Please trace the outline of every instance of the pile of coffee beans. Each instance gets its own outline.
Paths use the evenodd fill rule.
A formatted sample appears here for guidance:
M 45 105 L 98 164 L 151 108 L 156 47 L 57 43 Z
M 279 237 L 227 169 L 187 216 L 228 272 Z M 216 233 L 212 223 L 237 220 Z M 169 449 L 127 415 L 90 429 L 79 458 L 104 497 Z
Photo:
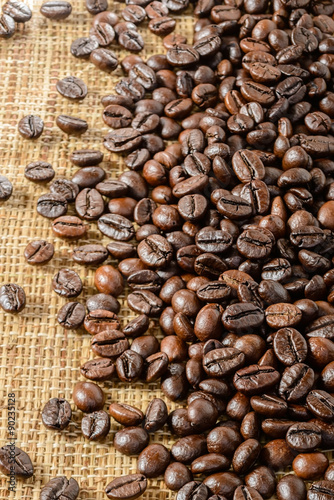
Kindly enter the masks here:
M 99 293 L 87 299 L 86 306 L 74 300 L 59 310 L 57 321 L 68 330 L 83 327 L 92 336 L 91 347 L 95 356 L 79 369 L 87 381 L 75 384 L 73 401 L 84 414 L 81 426 L 83 435 L 92 441 L 106 438 L 110 428 L 110 415 L 123 427 L 114 436 L 114 448 L 127 455 L 138 455 L 137 472 L 114 479 L 105 489 L 108 499 L 136 499 L 147 489 L 148 479 L 163 475 L 167 487 L 178 492 L 177 500 L 262 500 L 277 495 L 278 500 L 328 500 L 334 498 L 334 469 L 323 451 L 334 448 L 334 128 L 334 3 L 326 0 L 227 0 L 221 5 L 209 0 L 198 0 L 194 7 L 195 23 L 192 43 L 180 35 L 171 35 L 176 22 L 167 15 L 188 7 L 186 0 L 128 2 L 120 21 L 103 0 L 87 0 L 87 10 L 95 15 L 89 37 L 74 41 L 70 50 L 75 57 L 88 57 L 102 71 L 116 69 L 117 56 L 106 47 L 116 39 L 123 48 L 136 52 L 144 47 L 136 26 L 148 17 L 151 31 L 164 37 L 167 54 L 156 54 L 144 61 L 138 54 L 127 55 L 120 64 L 126 76 L 117 83 L 114 94 L 102 97 L 103 120 L 112 130 L 103 140 L 106 150 L 123 155 L 128 169 L 115 180 L 100 166 L 104 155 L 99 149 L 73 151 L 69 160 L 80 169 L 69 179 L 57 179 L 50 163 L 34 162 L 26 167 L 26 177 L 35 182 L 53 182 L 37 202 L 37 213 L 52 220 L 51 229 L 57 237 L 74 240 L 84 237 L 92 223 L 111 243 L 78 245 L 73 251 L 74 262 L 95 267 L 95 285 Z M 170 413 L 163 399 L 153 398 L 145 410 L 114 401 L 105 412 L 105 395 L 97 382 L 117 382 L 158 381 L 167 400 L 187 402 Z M 45 426 L 59 431 L 69 425 L 72 409 L 67 401 L 55 398 L 47 403 L 41 415 Z M 62 297 L 75 298 L 83 291 L 80 276 L 68 267 L 54 275 L 53 290 Z M 25 305 L 24 291 L 14 284 L 1 287 L 0 304 L 6 311 L 19 312 Z M 57 90 L 64 98 L 84 99 L 88 90 L 85 82 L 71 75 L 58 82 Z M 24 251 L 29 264 L 40 264 L 52 260 L 53 244 L 34 240 Z M 77 483 L 62 477 L 53 479 L 41 492 L 41 498 L 51 498 L 46 491 L 70 491 L 64 496 L 75 499 L 78 493 Z M 127 306 L 138 315 L 121 329 L 117 297 L 123 293 L 126 280 L 129 290 Z M 81 133 L 88 129 L 86 121 L 61 115 L 56 124 L 67 133 Z M 25 117 L 18 128 L 26 138 L 37 137 L 44 127 L 38 117 Z M 169 450 L 162 444 L 150 443 L 150 435 L 166 425 L 177 440 Z M 165 338 L 160 342 L 149 332 L 152 321 L 158 321 Z M 294 471 L 276 483 L 275 473 L 289 467 Z M 0 470 L 6 471 L 7 450 L 0 449 Z M 65 2 L 56 1 L 47 12 L 63 12 Z M 105 262 L 110 256 L 118 261 L 118 267 Z M 66 214 L 71 203 L 77 215 Z M 27 471 L 31 471 L 30 461 L 24 456 Z M 6 182 L 0 178 L 0 188 L 6 191 Z

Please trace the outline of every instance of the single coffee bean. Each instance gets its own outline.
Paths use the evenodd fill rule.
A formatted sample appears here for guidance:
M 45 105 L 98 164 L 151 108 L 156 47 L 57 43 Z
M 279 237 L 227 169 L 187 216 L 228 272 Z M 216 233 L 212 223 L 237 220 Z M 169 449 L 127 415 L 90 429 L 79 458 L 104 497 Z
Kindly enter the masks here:
M 145 491 L 147 487 L 147 480 L 144 474 L 131 474 L 116 478 L 110 483 L 106 486 L 105 491 L 108 498 L 113 499 L 134 500 L 142 495 Z
M 286 368 L 283 373 L 281 379 L 279 387 L 279 393 L 282 398 L 292 403 L 299 402 L 304 397 L 305 397 L 312 387 L 314 382 L 314 372 L 308 365 L 301 363 L 298 363 Z
M 304 483 L 301 479 L 294 475 L 288 474 L 280 479 L 278 483 L 276 488 L 276 492 L 278 500 L 289 500 L 294 497 L 297 500 L 305 500 L 306 496 L 306 488 Z
M 82 282 L 78 274 L 74 271 L 70 269 L 64 268 L 59 271 L 54 277 L 52 283 L 52 287 L 55 292 L 60 295 L 69 298 L 73 297 L 77 297 L 82 291 Z
M 69 203 L 74 201 L 79 192 L 79 188 L 77 184 L 69 180 L 64 178 L 62 180 L 61 178 L 52 182 L 50 186 L 50 191 L 51 193 L 60 195 L 64 197 L 67 201 Z
M 40 9 L 41 14 L 45 17 L 49 19 L 56 20 L 62 20 L 67 18 L 71 14 L 72 10 L 72 5 L 68 2 L 64 0 L 49 0 L 43 4 Z
M 153 398 L 149 404 L 146 410 L 145 416 L 144 427 L 147 432 L 155 432 L 163 427 L 167 420 L 168 416 L 168 412 L 167 407 L 164 401 L 159 398 Z
M 132 426 L 138 426 L 143 422 L 144 416 L 142 412 L 137 408 L 129 405 L 117 403 L 112 403 L 109 407 L 109 411 L 112 417 L 119 423 L 127 427 Z
M 72 478 L 68 479 L 64 476 L 60 476 L 52 479 L 41 489 L 40 498 L 42 500 L 51 500 L 56 497 L 60 498 L 66 498 L 69 500 L 75 500 L 78 496 L 79 492 L 79 488 L 78 484 L 76 480 Z
M 332 395 L 325 391 L 319 390 L 313 390 L 308 393 L 306 400 L 307 406 L 314 415 L 322 420 L 329 421 L 329 422 L 333 419 L 334 413 L 334 399 Z
M 27 262 L 32 265 L 41 265 L 46 263 L 50 261 L 54 254 L 54 248 L 53 244 L 48 242 L 44 240 L 36 240 L 29 243 L 25 249 L 24 256 Z
M 190 481 L 183 486 L 179 491 L 177 495 L 177 500 L 187 500 L 194 499 L 203 500 L 207 500 L 209 495 L 209 491 L 207 487 L 202 483 L 198 481 Z
M 307 494 L 307 499 L 310 500 L 329 500 L 334 493 L 334 481 L 322 480 L 312 484 Z
M 297 476 L 305 480 L 312 480 L 320 478 L 323 475 L 329 464 L 327 457 L 323 453 L 317 452 L 312 453 L 306 453 L 298 455 L 294 459 L 292 464 L 293 470 Z
M 113 312 L 106 310 L 101 310 L 97 309 L 90 312 L 86 315 L 84 323 L 85 328 L 90 334 L 94 335 L 101 332 L 106 332 L 111 330 L 115 330 L 119 329 L 120 325 L 117 315 Z
M 19 285 L 15 284 L 6 284 L 1 286 L 0 291 L 0 306 L 4 311 L 12 313 L 17 313 L 21 312 L 24 308 L 26 304 L 26 296 L 24 291 Z
M 91 413 L 102 409 L 105 401 L 105 396 L 102 390 L 98 385 L 91 382 L 78 382 L 75 386 L 73 392 L 73 400 L 76 405 L 79 409 L 85 413 Z
M 149 436 L 146 430 L 141 427 L 127 427 L 115 433 L 113 444 L 116 449 L 120 452 L 126 455 L 139 455 L 147 446 L 149 442 Z
M 88 90 L 86 84 L 82 80 L 74 76 L 70 76 L 58 81 L 56 87 L 57 91 L 64 97 L 75 100 L 81 100 L 85 98 L 87 94 Z
M 85 235 L 87 231 L 88 226 L 81 221 L 82 220 L 75 216 L 61 216 L 53 221 L 51 225 L 52 230 L 56 236 L 63 238 L 70 238 L 76 239 L 81 237 Z
M 81 422 L 81 429 L 84 436 L 88 439 L 93 441 L 100 440 L 104 438 L 108 435 L 110 428 L 110 419 L 108 414 L 104 410 L 100 410 L 89 414 L 84 416 Z
M 79 167 L 95 166 L 102 162 L 104 155 L 101 151 L 84 149 L 82 150 L 76 150 L 71 153 L 70 160 L 73 164 Z
M 166 469 L 164 476 L 164 481 L 167 487 L 173 491 L 177 491 L 181 489 L 185 484 L 190 482 L 194 478 L 189 470 L 184 464 L 177 462 L 172 462 Z
M 125 337 L 123 333 L 114 329 L 107 331 L 103 331 L 94 335 L 91 341 L 91 345 L 93 352 L 99 356 L 114 359 L 121 355 L 124 351 L 128 349 L 129 345 L 128 341 Z
M 43 424 L 48 428 L 54 430 L 62 430 L 66 428 L 69 424 L 71 420 L 72 413 L 70 405 L 67 400 L 60 398 L 51 398 L 45 405 L 41 413 L 42 419 Z
M 95 189 L 85 188 L 79 194 L 76 199 L 75 203 L 75 207 L 76 211 L 80 217 L 89 220 L 95 220 L 99 218 L 102 214 L 104 210 L 104 201 L 102 197 L 99 192 Z
M 128 241 L 133 237 L 134 233 L 134 229 L 132 224 L 130 220 L 125 217 L 121 215 L 111 214 L 105 214 L 100 217 L 98 221 L 98 228 L 102 233 L 110 238 L 114 239 L 118 241 Z
M 66 329 L 75 329 L 79 328 L 82 324 L 85 318 L 85 313 L 86 313 L 85 309 L 83 305 L 77 302 L 70 302 L 66 304 L 58 311 L 57 318 L 58 323 Z
M 8 476 L 14 472 L 15 476 L 23 478 L 28 478 L 32 476 L 34 472 L 34 468 L 30 458 L 28 454 L 16 446 L 12 447 L 8 445 L 0 448 L 0 471 L 4 474 Z
M 29 115 L 22 118 L 19 122 L 18 126 L 18 130 L 21 136 L 27 139 L 34 139 L 38 138 L 42 134 L 44 127 L 44 123 L 42 119 L 38 116 L 34 115 Z
M 80 37 L 78 38 L 72 42 L 70 50 L 72 55 L 75 57 L 80 58 L 88 58 L 92 51 L 98 48 L 99 46 L 97 39 L 93 39 L 86 37 Z
M 86 8 L 90 14 L 95 15 L 107 10 L 108 8 L 108 4 L 107 0 L 86 0 Z
M 247 498 L 250 500 L 262 500 L 263 498 L 258 491 L 254 488 L 247 486 L 239 486 L 235 491 L 234 493 L 233 500 L 245 500 L 243 499 Z
M 235 374 L 233 380 L 234 385 L 236 389 L 244 394 L 249 395 L 259 394 L 265 392 L 269 388 L 273 386 L 278 382 L 280 378 L 280 374 L 273 367 L 268 366 L 264 366 L 252 365 L 245 368 L 238 370 Z
M 190 463 L 197 458 L 202 455 L 206 453 L 206 440 L 203 435 L 194 435 L 183 437 L 174 443 L 171 449 L 171 454 L 174 459 L 178 462 L 185 463 Z
M 108 252 L 106 248 L 101 245 L 89 244 L 74 248 L 72 255 L 74 261 L 80 264 L 87 265 L 98 265 L 105 261 L 108 257 Z
M 13 18 L 5 13 L 3 13 L 0 17 L 0 37 L 3 38 L 7 39 L 13 36 L 15 32 L 15 23 Z
M 59 115 L 56 119 L 56 123 L 59 128 L 68 135 L 73 134 L 81 135 L 88 130 L 88 124 L 85 120 L 75 117 L 64 115 Z
M 53 219 L 65 215 L 67 211 L 68 205 L 67 201 L 62 195 L 49 193 L 40 196 L 38 200 L 36 209 L 38 213 L 44 217 Z
M 80 367 L 80 371 L 83 376 L 88 379 L 94 381 L 101 382 L 106 380 L 110 380 L 112 378 L 115 371 L 115 366 L 111 359 L 105 358 L 96 358 L 86 362 Z
M 112 72 L 117 68 L 118 64 L 118 58 L 114 52 L 105 48 L 102 47 L 95 49 L 90 53 L 89 60 L 99 69 L 106 72 Z
M 320 446 L 322 439 L 321 430 L 316 424 L 305 422 L 300 423 L 292 425 L 289 429 L 286 436 L 286 440 L 289 446 L 293 449 L 300 452 L 305 452 L 312 451 Z
M 13 188 L 13 187 L 10 181 L 4 176 L 0 175 L 0 202 L 8 200 L 12 194 Z
M 133 382 L 137 380 L 141 374 L 143 369 L 144 361 L 142 357 L 138 353 L 130 349 L 125 351 L 117 358 L 116 363 L 116 368 L 117 374 L 120 380 L 124 382 Z
M 24 173 L 25 177 L 31 181 L 45 183 L 50 181 L 55 177 L 55 172 L 51 164 L 46 162 L 38 161 L 34 162 L 28 164 L 25 168 L 25 172 Z
M 138 458 L 137 468 L 139 472 L 145 475 L 146 477 L 151 478 L 157 477 L 163 473 L 164 473 L 170 461 L 170 454 L 166 447 L 160 444 L 151 444 L 144 449 L 140 454 Z
M 280 362 L 287 366 L 290 366 L 296 363 L 304 362 L 307 356 L 308 349 L 306 340 L 298 331 L 293 328 L 281 328 L 275 335 L 273 345 L 274 350 L 276 355 Z

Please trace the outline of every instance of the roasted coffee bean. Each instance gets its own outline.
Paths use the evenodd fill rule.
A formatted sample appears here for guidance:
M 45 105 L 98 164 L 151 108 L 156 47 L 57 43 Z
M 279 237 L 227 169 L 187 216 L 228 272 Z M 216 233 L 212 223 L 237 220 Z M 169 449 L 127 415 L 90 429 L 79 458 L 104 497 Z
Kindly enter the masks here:
M 279 391 L 280 396 L 292 403 L 295 403 L 301 400 L 305 397 L 312 387 L 314 382 L 314 372 L 308 365 L 301 363 L 297 363 L 293 365 L 288 367 L 284 371 L 280 382 Z
M 18 126 L 18 130 L 21 136 L 27 139 L 35 139 L 41 136 L 44 128 L 44 123 L 42 119 L 38 116 L 34 115 L 29 115 L 22 118 L 19 122 Z M 7 15 L 2 17 L 8 17 Z
M 87 94 L 88 90 L 86 84 L 82 80 L 74 76 L 70 76 L 58 81 L 56 87 L 57 91 L 64 97 L 75 100 L 81 100 L 85 98 Z
M 62 430 L 66 428 L 69 424 L 71 420 L 72 413 L 70 405 L 65 399 L 59 398 L 52 398 L 47 402 L 42 411 L 41 415 L 43 424 L 48 428 L 54 430 Z
M 124 283 L 123 278 L 120 272 L 111 265 L 103 265 L 96 270 L 95 275 L 94 282 L 97 289 L 102 293 L 110 294 L 116 297 L 122 293 L 124 289 Z
M 312 413 L 317 417 L 321 419 L 326 421 L 330 421 L 333 419 L 334 411 L 334 398 L 330 394 L 325 391 L 319 390 L 312 390 L 307 396 L 306 400 L 307 406 Z
M 10 181 L 4 176 L 0 175 L 0 201 L 5 201 L 9 199 L 12 193 L 13 189 L 13 187 Z
M 307 494 L 307 499 L 310 500 L 321 500 L 322 498 L 325 500 L 330 499 L 333 494 L 334 488 L 334 481 L 322 480 L 312 484 Z
M 93 50 L 90 54 L 89 59 L 91 63 L 92 63 L 99 69 L 106 72 L 112 72 L 117 68 L 118 64 L 118 59 L 116 54 L 112 51 L 105 48 L 101 47 Z
M 71 153 L 70 160 L 73 164 L 79 167 L 95 166 L 102 162 L 104 156 L 102 152 L 97 150 L 89 150 L 84 149 L 82 150 L 76 150 Z
M 119 36 L 119 44 L 125 49 L 133 52 L 137 52 L 141 51 L 144 47 L 144 41 L 142 37 L 138 32 L 133 29 L 124 29 Z
M 59 271 L 54 277 L 52 283 L 53 290 L 58 294 L 67 298 L 76 297 L 82 292 L 82 283 L 80 278 L 78 274 L 74 271 L 70 269 L 64 268 Z
M 265 415 L 267 417 L 283 417 L 287 414 L 288 406 L 284 400 L 273 395 L 263 394 L 259 396 L 253 396 L 250 402 L 253 409 L 256 413 Z
M 25 168 L 24 174 L 26 178 L 34 182 L 39 182 L 44 183 L 51 181 L 55 175 L 55 172 L 51 164 L 46 162 L 38 161 L 34 162 L 28 164 Z
M 141 355 L 133 350 L 126 350 L 117 358 L 116 363 L 116 368 L 117 374 L 120 380 L 124 382 L 133 382 L 137 380 L 140 376 L 143 369 L 144 361 Z
M 65 476 L 60 476 L 52 479 L 41 489 L 40 498 L 42 500 L 51 500 L 56 497 L 62 498 L 68 498 L 68 500 L 76 500 L 79 493 L 79 486 L 76 480 L 72 478 L 69 479 Z
M 103 382 L 101 381 L 109 380 L 112 378 L 115 371 L 115 366 L 111 360 L 107 358 L 96 358 L 86 362 L 80 367 L 80 371 L 83 376 L 89 380 L 98 381 Z
M 24 291 L 20 286 L 16 284 L 11 283 L 7 284 L 1 286 L 0 291 L 0 307 L 5 311 L 11 313 L 17 313 L 21 312 L 24 308 L 26 304 L 26 295 Z
M 78 382 L 75 386 L 73 392 L 73 400 L 76 405 L 79 409 L 85 413 L 91 413 L 102 409 L 104 404 L 105 396 L 102 390 L 98 385 L 91 382 Z
M 106 437 L 109 432 L 110 428 L 110 419 L 108 414 L 104 410 L 100 410 L 89 414 L 84 416 L 81 422 L 81 429 L 84 436 L 88 439 L 93 441 L 100 440 Z
M 211 475 L 205 479 L 203 483 L 208 487 L 211 492 L 217 495 L 221 495 L 222 497 L 231 498 L 238 487 L 242 485 L 242 481 L 236 474 L 229 472 L 222 472 Z
M 181 438 L 175 442 L 171 449 L 171 454 L 174 459 L 178 462 L 185 463 L 189 463 L 200 456 L 206 453 L 206 440 L 204 436 L 194 434 L 194 435 Z
M 128 341 L 123 333 L 115 329 L 112 329 L 108 331 L 103 331 L 97 334 L 92 338 L 91 345 L 93 352 L 99 356 L 114 359 L 121 355 L 124 351 L 128 349 L 129 345 Z
M 220 427 L 218 426 L 209 433 L 207 437 L 207 447 L 209 453 L 215 453 L 224 454 L 229 457 L 232 456 L 237 447 L 241 444 L 242 440 L 241 436 L 238 431 L 232 428 L 228 427 Z
M 138 462 L 137 467 L 139 472 L 150 478 L 158 477 L 160 475 L 165 471 L 170 461 L 170 454 L 166 447 L 160 444 L 151 444 L 144 449 L 140 454 L 138 458 Z
M 250 366 L 239 370 L 234 374 L 233 382 L 237 390 L 247 395 L 252 395 L 262 393 L 273 386 L 278 382 L 280 378 L 280 374 L 273 367 L 265 366 L 252 365 Z
M 53 20 L 62 20 L 67 18 L 71 14 L 72 10 L 72 6 L 69 2 L 62 0 L 48 0 L 47 2 L 43 3 L 40 9 L 41 14 L 47 18 Z
M 71 302 L 66 304 L 58 311 L 57 318 L 58 323 L 66 329 L 75 329 L 79 328 L 82 324 L 84 320 L 85 316 L 85 309 L 83 305 L 77 302 Z
M 54 254 L 54 248 L 53 244 L 48 242 L 44 240 L 36 240 L 29 243 L 25 249 L 24 256 L 27 262 L 32 265 L 41 265 L 46 263 L 50 261 Z
M 304 362 L 307 356 L 308 349 L 306 340 L 298 331 L 293 328 L 281 328 L 275 335 L 273 345 L 274 350 L 276 355 L 280 362 L 287 366 L 290 366 L 296 363 L 300 363 Z
M 105 261 L 108 256 L 108 252 L 106 248 L 101 245 L 88 244 L 83 246 L 74 248 L 72 254 L 73 260 L 80 264 L 87 265 L 98 265 Z
M 30 20 L 32 16 L 31 8 L 24 3 L 19 0 L 8 0 L 2 7 L 3 13 L 11 17 L 15 22 L 20 23 L 24 23 Z
M 86 0 L 86 8 L 90 14 L 91 14 L 95 15 L 107 10 L 108 6 L 108 4 L 107 0 Z
M 88 58 L 92 51 L 98 48 L 99 46 L 97 39 L 94 39 L 86 37 L 80 37 L 73 41 L 70 49 L 71 53 L 74 57 L 81 58 Z
M 145 416 L 144 427 L 148 432 L 154 432 L 161 429 L 167 421 L 168 415 L 168 411 L 166 405 L 163 400 L 157 398 L 153 398 L 149 404 L 146 410 Z
M 157 380 L 164 375 L 167 370 L 169 360 L 167 354 L 163 352 L 158 352 L 146 358 L 145 363 L 144 369 L 145 373 L 145 380 L 148 382 L 153 382 Z
M 126 259 L 127 258 L 133 257 L 136 253 L 135 247 L 131 244 L 130 243 L 118 242 L 110 242 L 107 246 L 108 251 L 113 257 L 118 258 Z
M 57 194 L 64 197 L 67 201 L 69 203 L 74 201 L 79 192 L 79 188 L 76 183 L 64 178 L 60 178 L 52 182 L 50 186 L 50 193 Z
M 93 335 L 102 332 L 106 332 L 111 330 L 115 330 L 119 329 L 120 325 L 117 315 L 113 312 L 106 310 L 101 309 L 97 309 L 88 313 L 85 318 L 84 325 L 86 331 Z
M 74 134 L 80 135 L 87 131 L 88 127 L 88 123 L 84 120 L 79 118 L 65 115 L 59 115 L 56 119 L 56 123 L 59 128 L 64 132 L 69 135 Z
M 115 434 L 113 444 L 116 449 L 120 452 L 126 455 L 139 455 L 147 446 L 149 442 L 149 436 L 145 429 L 141 427 L 127 427 L 124 429 L 120 430 Z
M 304 422 L 303 423 L 295 424 L 290 427 L 288 431 L 286 436 L 286 440 L 289 446 L 293 449 L 300 452 L 305 452 L 312 451 L 320 446 L 322 439 L 321 430 L 316 424 Z
M 245 358 L 244 354 L 238 350 L 234 348 L 223 348 L 219 349 L 216 349 L 206 354 L 203 359 L 203 367 L 205 371 L 209 376 L 218 377 L 223 377 L 233 373 L 240 368 L 244 364 Z
M 173 491 L 177 491 L 179 490 L 193 479 L 192 475 L 188 468 L 184 464 L 177 462 L 173 462 L 166 468 L 164 476 L 164 481 L 167 487 Z
M 144 474 L 131 474 L 116 478 L 110 483 L 106 486 L 105 491 L 108 498 L 113 499 L 125 499 L 134 500 L 142 495 L 145 491 L 147 487 L 147 480 Z
M 270 306 L 266 309 L 265 313 L 267 322 L 270 327 L 275 328 L 279 328 L 292 327 L 296 325 L 301 321 L 302 315 L 301 311 L 296 306 L 292 304 L 282 303 L 278 303 Z
M 30 458 L 28 454 L 16 446 L 12 447 L 8 445 L 0 448 L 0 471 L 4 474 L 8 476 L 14 472 L 15 476 L 22 478 L 28 478 L 32 476 L 34 472 L 34 468 Z
M 70 238 L 76 239 L 81 237 L 85 235 L 87 230 L 87 224 L 84 224 L 78 217 L 74 216 L 61 216 L 53 221 L 51 226 L 54 233 L 58 236 L 62 238 Z
M 40 196 L 37 202 L 37 212 L 44 217 L 49 218 L 56 218 L 62 216 L 66 214 L 68 205 L 66 199 L 62 195 L 50 193 Z
M 312 453 L 306 453 L 298 455 L 294 459 L 292 464 L 293 470 L 297 476 L 305 480 L 312 480 L 320 478 L 323 475 L 329 464 L 327 457 L 323 453 L 317 452 Z
M 7 39 L 13 36 L 15 32 L 15 24 L 14 20 L 11 16 L 4 13 L 0 16 L 0 37 L 3 38 Z
M 305 500 L 306 496 L 306 488 L 304 483 L 301 479 L 294 475 L 290 474 L 281 478 L 277 485 L 276 492 L 278 500 L 289 500 L 290 498 L 294 498 L 297 500 Z

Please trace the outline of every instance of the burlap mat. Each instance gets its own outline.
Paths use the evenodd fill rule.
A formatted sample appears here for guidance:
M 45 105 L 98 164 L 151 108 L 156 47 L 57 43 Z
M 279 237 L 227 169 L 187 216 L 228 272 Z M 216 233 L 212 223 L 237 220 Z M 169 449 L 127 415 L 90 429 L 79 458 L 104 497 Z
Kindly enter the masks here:
M 62 329 L 56 322 L 56 312 L 66 301 L 51 291 L 51 278 L 62 267 L 69 266 L 79 272 L 85 288 L 79 299 L 84 303 L 86 298 L 95 292 L 93 285 L 94 269 L 80 266 L 70 260 L 71 250 L 75 244 L 54 237 L 50 230 L 50 221 L 38 215 L 35 210 L 37 198 L 48 189 L 32 183 L 24 178 L 24 169 L 27 163 L 40 159 L 50 162 L 56 170 L 56 178 L 64 176 L 71 177 L 77 168 L 69 162 L 70 152 L 75 149 L 90 147 L 101 148 L 102 137 L 110 130 L 102 122 L 100 98 L 113 90 L 114 85 L 122 73 L 119 68 L 112 76 L 99 71 L 87 61 L 76 59 L 69 52 L 71 42 L 78 37 L 88 35 L 92 16 L 84 9 L 84 0 L 74 0 L 72 15 L 66 21 L 52 22 L 39 15 L 40 1 L 35 2 L 33 19 L 24 26 L 20 26 L 14 38 L 0 41 L 0 173 L 9 177 L 14 187 L 13 196 L 0 206 L 0 283 L 16 282 L 24 288 L 27 296 L 27 306 L 19 316 L 0 313 L 0 447 L 10 442 L 7 427 L 7 395 L 14 392 L 16 396 L 16 417 L 17 445 L 29 453 L 35 468 L 35 476 L 25 481 L 18 480 L 16 494 L 8 493 L 8 479 L 0 475 L 0 499 L 38 500 L 41 487 L 53 477 L 59 475 L 76 478 L 80 486 L 80 500 L 101 500 L 105 498 L 104 486 L 116 476 L 136 472 L 136 458 L 123 456 L 112 447 L 113 436 L 120 426 L 113 421 L 108 439 L 101 443 L 92 443 L 84 439 L 80 431 L 81 412 L 74 410 L 72 422 L 64 432 L 53 432 L 45 429 L 41 422 L 40 413 L 45 403 L 52 397 L 64 397 L 70 401 L 73 385 L 80 379 L 79 366 L 91 357 L 90 336 L 82 331 L 70 332 Z M 138 383 L 132 385 L 104 383 L 108 404 L 115 400 L 135 405 L 144 410 L 152 397 L 161 395 L 157 384 L 146 385 Z M 55 256 L 47 266 L 33 267 L 26 264 L 23 253 L 28 242 L 38 238 L 47 239 L 55 244 Z M 81 102 L 72 102 L 59 95 L 55 88 L 57 80 L 72 74 L 83 79 L 89 87 L 88 96 Z M 54 125 L 57 114 L 68 114 L 87 119 L 90 129 L 79 139 L 66 136 Z M 20 118 L 30 113 L 40 115 L 46 124 L 43 135 L 37 141 L 28 141 L 21 138 L 16 129 Z M 150 480 L 150 486 L 143 498 L 165 500 L 174 498 L 176 494 L 165 488 L 162 480 Z M 144 33 L 145 49 L 142 53 L 143 57 L 163 51 L 161 40 L 149 32 L 144 25 L 138 29 Z M 105 151 L 105 168 L 109 176 L 115 177 L 123 170 L 123 160 Z M 189 11 L 177 17 L 177 33 L 187 34 L 191 42 L 193 21 Z M 168 431 L 162 431 L 151 437 L 151 442 L 161 442 L 170 447 L 172 443 Z M 79 242 L 101 241 L 100 234 L 92 222 L 88 238 Z M 133 314 L 123 306 L 120 314 L 123 325 Z M 152 322 L 151 333 L 159 335 L 158 327 Z M 114 2 L 113 9 L 118 13 L 123 4 Z M 127 54 L 117 48 L 120 58 Z M 169 402 L 170 411 L 176 406 Z

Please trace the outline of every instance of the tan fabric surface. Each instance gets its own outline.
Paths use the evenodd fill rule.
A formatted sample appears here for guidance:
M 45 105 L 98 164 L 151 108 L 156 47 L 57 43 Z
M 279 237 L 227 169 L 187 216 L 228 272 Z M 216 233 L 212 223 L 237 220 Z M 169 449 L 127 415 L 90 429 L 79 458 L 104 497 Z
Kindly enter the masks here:
M 103 443 L 91 443 L 84 439 L 80 431 L 81 412 L 74 410 L 72 422 L 64 432 L 54 432 L 45 429 L 41 422 L 40 413 L 45 403 L 52 397 L 66 397 L 73 404 L 71 397 L 73 385 L 82 378 L 78 370 L 81 363 L 91 358 L 90 335 L 81 331 L 71 332 L 64 330 L 57 324 L 55 316 L 59 308 L 67 301 L 51 291 L 51 278 L 60 268 L 68 266 L 76 270 L 82 278 L 84 289 L 78 300 L 83 303 L 95 291 L 93 285 L 94 269 L 80 266 L 70 260 L 71 250 L 75 244 L 54 237 L 50 230 L 51 221 L 38 215 L 35 210 L 37 198 L 48 189 L 28 181 L 24 176 L 24 168 L 27 163 L 40 159 L 50 162 L 56 170 L 56 178 L 66 176 L 70 178 L 77 169 L 69 161 L 70 152 L 75 149 L 90 147 L 99 148 L 103 137 L 109 130 L 102 122 L 100 97 L 112 91 L 115 83 L 122 73 L 119 68 L 112 76 L 102 72 L 86 61 L 77 59 L 69 54 L 70 43 L 78 37 L 88 35 L 92 16 L 84 9 L 84 0 L 74 0 L 72 15 L 66 21 L 52 22 L 39 15 L 40 1 L 33 2 L 34 15 L 31 21 L 20 27 L 12 39 L 0 41 L 0 173 L 7 176 L 13 184 L 14 192 L 10 200 L 0 205 L 0 283 L 16 282 L 23 287 L 27 296 L 27 307 L 17 316 L 0 313 L 0 447 L 10 442 L 7 430 L 7 393 L 16 393 L 16 415 L 17 445 L 29 453 L 35 468 L 35 476 L 25 481 L 18 480 L 16 493 L 9 495 L 7 478 L 0 476 L 0 499 L 38 500 L 41 487 L 58 474 L 77 479 L 81 490 L 79 500 L 101 500 L 105 498 L 104 487 L 113 477 L 136 471 L 136 459 L 123 456 L 112 448 L 113 435 L 120 426 L 113 421 L 110 434 Z M 157 385 L 137 383 L 131 387 L 121 383 L 106 384 L 107 403 L 116 400 L 136 405 L 144 411 L 153 395 L 160 395 Z M 33 267 L 26 264 L 23 255 L 26 245 L 33 239 L 47 239 L 55 244 L 55 257 L 44 267 Z M 74 102 L 61 97 L 55 89 L 56 82 L 67 75 L 74 75 L 83 79 L 89 87 L 88 96 L 81 102 Z M 79 139 L 66 136 L 54 125 L 57 114 L 67 114 L 87 119 L 90 129 Z M 20 118 L 30 113 L 40 115 L 45 123 L 44 133 L 37 141 L 22 140 L 16 129 Z M 176 494 L 166 489 L 162 480 L 150 480 L 144 499 L 172 499 Z M 123 169 L 123 160 L 105 151 L 104 166 L 109 176 L 116 176 Z M 142 55 L 148 56 L 162 49 L 161 41 L 142 26 L 146 45 Z M 191 41 L 192 23 L 190 12 L 177 17 L 177 33 L 188 34 Z M 90 224 L 89 238 L 79 243 L 103 241 L 107 244 L 108 238 L 101 238 L 95 224 Z M 171 445 L 169 432 L 162 431 L 152 436 L 151 441 Z M 123 307 L 120 314 L 123 324 L 132 315 Z M 113 7 L 118 13 L 122 4 L 115 3 Z M 159 333 L 153 321 L 151 332 Z M 121 58 L 126 54 L 116 49 Z M 169 402 L 169 409 L 176 407 Z

